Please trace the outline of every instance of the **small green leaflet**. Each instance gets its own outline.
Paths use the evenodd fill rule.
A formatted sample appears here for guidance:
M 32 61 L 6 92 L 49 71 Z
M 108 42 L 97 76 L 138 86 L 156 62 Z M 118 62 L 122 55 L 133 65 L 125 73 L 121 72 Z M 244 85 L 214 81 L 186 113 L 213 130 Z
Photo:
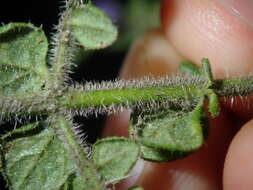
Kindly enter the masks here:
M 209 113 L 211 114 L 212 118 L 216 118 L 214 117 L 218 116 L 219 112 L 219 103 L 217 94 L 215 93 L 214 92 L 212 89 L 208 89 L 207 92 L 207 96 L 209 100 L 208 109 Z
M 90 4 L 84 4 L 86 5 L 82 5 L 74 10 L 73 11 L 67 23 L 73 35 L 80 44 L 86 49 L 97 49 L 104 48 L 112 44 L 116 39 L 118 34 L 117 29 L 110 19 L 104 12 Z
M 21 23 L 11 23 L 0 27 L 0 94 L 5 95 L 21 95 L 27 93 L 38 92 L 45 83 L 48 76 L 48 70 L 46 64 L 46 59 L 48 47 L 48 43 L 46 38 L 42 29 L 36 27 L 31 24 Z
M 201 67 L 196 66 L 196 65 L 189 61 L 184 61 L 180 63 L 179 69 L 180 71 L 185 73 L 199 75 L 207 79 L 208 83 L 207 84 L 206 90 L 204 93 L 205 95 L 209 100 L 208 110 L 212 117 L 213 118 L 215 118 L 219 113 L 219 103 L 217 94 L 214 92 L 213 88 L 215 85 L 215 81 L 213 77 L 211 66 L 209 60 L 206 58 L 201 59 L 202 65 Z
M 201 70 L 198 66 L 194 64 L 190 61 L 184 61 L 180 63 L 179 67 L 179 71 L 184 73 L 196 75 L 201 75 Z
M 163 111 L 156 114 L 148 114 L 140 115 L 137 117 L 132 117 L 130 131 L 131 136 L 141 145 L 142 156 L 144 159 L 161 162 L 162 161 L 169 161 L 175 159 L 180 158 L 197 149 L 203 144 L 206 135 L 202 133 L 207 131 L 203 128 L 207 127 L 207 118 L 205 115 L 201 104 L 197 106 L 194 110 L 190 112 L 177 111 Z
M 105 138 L 98 141 L 93 145 L 92 156 L 94 162 L 102 176 L 107 182 L 114 183 L 126 177 L 127 173 L 131 170 L 134 165 L 139 157 L 139 154 L 140 150 L 138 145 L 133 141 L 127 138 L 119 137 L 107 137 L 109 138 Z

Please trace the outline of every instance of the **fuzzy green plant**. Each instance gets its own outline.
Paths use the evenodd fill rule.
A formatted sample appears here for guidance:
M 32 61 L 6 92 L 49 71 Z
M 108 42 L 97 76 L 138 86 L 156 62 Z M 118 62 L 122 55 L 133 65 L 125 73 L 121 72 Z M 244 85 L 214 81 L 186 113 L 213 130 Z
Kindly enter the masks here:
M 93 6 L 90 1 L 68 0 L 64 7 L 55 33 L 49 45 L 42 29 L 28 23 L 10 23 L 0 27 L 0 120 L 2 136 L 0 138 L 0 147 L 1 155 L 0 170 L 10 190 L 96 190 L 113 189 L 113 185 L 126 177 L 139 158 L 156 162 L 170 161 L 186 156 L 201 147 L 207 137 L 207 116 L 203 109 L 204 100 L 209 100 L 208 110 L 213 118 L 219 114 L 218 98 L 230 96 L 245 96 L 253 93 L 253 76 L 221 80 L 214 80 L 208 59 L 202 59 L 203 66 L 199 68 L 188 62 L 183 62 L 180 67 L 181 70 L 190 74 L 171 78 L 167 77 L 156 79 L 149 77 L 136 80 L 120 80 L 98 83 L 89 82 L 82 84 L 75 83 L 67 76 L 70 72 L 77 46 L 82 46 L 85 50 L 98 49 L 106 47 L 113 43 L 117 37 L 117 29 L 105 13 Z M 84 141 L 78 125 L 73 123 L 73 116 L 78 115 L 87 117 L 92 114 L 106 114 L 115 113 L 126 108 L 132 110 L 129 132 L 129 138 L 121 137 L 109 137 L 99 140 L 91 147 Z M 13 130 L 7 131 L 6 127 L 8 122 L 13 120 L 19 124 L 18 128 L 13 126 Z M 132 187 L 131 190 L 141 190 L 141 187 Z

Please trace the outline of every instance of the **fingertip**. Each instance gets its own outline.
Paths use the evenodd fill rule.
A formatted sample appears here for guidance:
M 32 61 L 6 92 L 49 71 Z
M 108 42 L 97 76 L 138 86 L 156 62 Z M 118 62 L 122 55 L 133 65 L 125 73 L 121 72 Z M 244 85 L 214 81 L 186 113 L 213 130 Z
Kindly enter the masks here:
M 252 190 L 253 188 L 253 182 L 252 178 L 253 174 L 253 163 L 252 165 L 253 150 L 252 146 L 253 142 L 253 120 L 251 120 L 251 121 L 244 125 L 234 138 L 230 146 L 226 157 L 224 169 L 223 182 L 224 190 L 236 190 L 240 189 L 247 190 Z
M 238 14 L 233 14 L 227 9 L 223 5 L 219 0 L 215 1 L 207 0 L 198 1 L 190 0 L 188 1 L 184 0 L 180 1 L 174 0 L 162 0 L 161 5 L 161 21 L 164 32 L 168 40 L 177 50 L 181 55 L 194 62 L 201 65 L 200 61 L 203 57 L 207 57 L 210 61 L 215 78 L 224 79 L 224 78 L 237 77 L 245 75 L 252 74 L 253 70 L 252 64 L 253 62 L 253 27 L 238 17 Z M 245 119 L 250 119 L 253 115 L 253 98 L 251 97 L 244 98 L 238 97 L 234 97 L 230 98 L 226 98 L 222 103 L 224 105 L 234 114 Z M 238 5 L 243 4 L 247 2 L 253 4 L 249 1 L 232 1 Z
M 165 32 L 168 39 L 178 51 L 180 54 L 194 62 L 199 63 L 202 57 L 206 57 L 210 59 L 214 72 L 215 78 L 223 78 L 227 76 L 238 76 L 251 73 L 253 71 L 252 67 L 253 57 L 253 31 L 252 27 L 246 24 L 228 11 L 218 3 L 210 0 L 196 1 L 188 1 L 184 0 L 180 1 L 176 0 L 163 0 L 161 10 L 161 21 Z

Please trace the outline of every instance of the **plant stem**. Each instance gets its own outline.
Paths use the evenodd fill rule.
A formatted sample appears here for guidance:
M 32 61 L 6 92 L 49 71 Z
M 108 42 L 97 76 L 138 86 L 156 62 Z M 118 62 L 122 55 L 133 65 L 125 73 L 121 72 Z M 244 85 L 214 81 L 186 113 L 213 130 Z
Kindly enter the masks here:
M 190 109 L 195 106 L 200 96 L 202 96 L 205 92 L 207 81 L 196 76 L 195 77 L 185 78 L 174 78 L 148 79 L 128 81 L 102 82 L 105 84 L 86 84 L 84 88 L 83 86 L 71 88 L 58 94 L 49 94 L 46 96 L 39 97 L 38 95 L 33 97 L 29 95 L 26 99 L 11 97 L 1 97 L 0 105 L 1 115 L 4 119 L 6 116 L 17 115 L 21 115 L 38 114 L 45 115 L 56 112 L 59 109 L 84 110 L 85 114 L 102 112 L 106 112 L 108 113 L 117 111 L 123 108 L 132 108 L 137 107 L 141 109 L 150 108 L 148 109 L 171 108 L 177 108 Z M 253 94 L 253 77 L 251 76 L 221 80 L 215 80 L 212 90 L 216 93 L 218 97 L 239 96 L 245 96 Z
M 230 79 L 220 80 L 215 81 L 214 91 L 215 91 L 218 96 L 218 97 L 237 96 L 246 96 L 252 94 L 253 94 L 253 76 L 246 76 L 242 77 L 234 78 Z
M 88 159 L 84 151 L 84 150 L 78 142 L 77 138 L 71 128 L 72 126 L 71 122 L 68 122 L 63 116 L 59 116 L 55 118 L 52 122 L 57 122 L 55 123 L 57 124 L 53 125 L 57 135 L 59 136 L 66 145 L 71 153 L 71 155 L 70 155 L 75 162 L 77 166 L 77 169 L 79 177 L 83 180 L 85 185 L 87 189 L 98 190 L 104 190 L 105 188 L 100 176 L 96 169 L 94 164 L 89 160 Z
M 181 79 L 181 81 L 166 78 L 160 79 L 153 85 L 151 80 L 142 81 L 135 80 L 132 85 L 130 82 L 119 81 L 107 88 L 102 86 L 96 89 L 95 87 L 88 87 L 93 90 L 82 90 L 75 88 L 66 93 L 60 100 L 60 106 L 71 108 L 100 108 L 118 105 L 126 106 L 136 104 L 140 107 L 146 103 L 156 104 L 157 103 L 165 103 L 169 101 L 170 106 L 182 106 L 183 109 L 189 101 L 196 104 L 195 100 L 204 94 L 206 87 L 207 81 L 199 80 L 199 77 L 192 77 L 189 79 Z M 253 77 L 243 77 L 239 78 L 220 80 L 216 80 L 213 88 L 214 92 L 220 97 L 231 96 L 245 96 L 253 93 Z M 124 83 L 120 88 L 116 88 L 121 82 Z M 167 80 L 169 84 L 165 84 Z M 142 83 L 142 86 L 137 84 Z M 97 84 L 93 85 L 97 87 Z
M 73 39 L 72 38 L 69 27 L 67 24 L 67 21 L 69 18 L 73 9 L 80 5 L 81 1 L 77 0 L 68 0 L 70 1 L 66 1 L 66 6 L 65 4 L 64 10 L 60 17 L 58 26 L 56 27 L 56 31 L 57 30 L 52 39 L 52 44 L 53 48 L 51 49 L 51 53 L 50 62 L 52 66 L 51 72 L 52 76 L 53 76 L 51 80 L 53 88 L 58 88 L 58 84 L 59 85 L 63 84 L 68 78 L 67 75 L 72 64 L 72 59 L 74 52 L 73 52 L 75 48 L 75 40 Z
M 135 104 L 149 102 L 160 102 L 168 100 L 173 102 L 175 104 L 181 100 L 179 99 L 191 99 L 197 96 L 200 92 L 198 87 L 191 85 L 185 88 L 180 86 L 170 87 L 145 88 L 129 88 L 121 89 L 101 90 L 86 92 L 69 92 L 68 95 L 63 98 L 62 104 L 67 107 L 80 108 L 84 108 L 104 106 L 117 105 L 122 105 Z

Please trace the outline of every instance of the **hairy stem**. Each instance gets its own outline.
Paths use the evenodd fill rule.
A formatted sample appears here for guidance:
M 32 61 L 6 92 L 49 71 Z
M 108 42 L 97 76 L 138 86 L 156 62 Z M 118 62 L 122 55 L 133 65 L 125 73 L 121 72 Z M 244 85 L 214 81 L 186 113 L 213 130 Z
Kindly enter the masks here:
M 144 81 L 138 80 L 128 82 L 126 81 L 117 81 L 107 86 L 102 85 L 96 88 L 96 84 L 85 89 L 75 88 L 66 93 L 60 100 L 60 105 L 69 108 L 99 108 L 121 105 L 125 106 L 137 104 L 141 108 L 142 104 L 149 103 L 155 105 L 155 103 L 165 103 L 169 101 L 170 106 L 177 106 L 187 107 L 186 102 L 189 104 L 197 103 L 193 100 L 203 95 L 208 81 L 203 80 L 198 77 L 189 77 L 191 78 L 172 79 L 166 78 L 160 79 L 155 82 L 146 78 Z M 253 78 L 248 76 L 239 78 L 220 80 L 215 81 L 215 84 L 213 88 L 214 92 L 220 97 L 229 96 L 245 96 L 253 93 Z M 189 105 L 187 106 L 191 107 L 193 106 Z
M 56 133 L 62 140 L 66 145 L 71 153 L 71 155 L 70 155 L 75 162 L 77 166 L 78 176 L 83 180 L 85 185 L 87 189 L 99 190 L 103 190 L 106 189 L 103 184 L 99 174 L 96 169 L 94 164 L 89 160 L 88 159 L 84 151 L 84 150 L 78 142 L 77 138 L 71 128 L 72 124 L 63 117 L 59 116 L 55 118 L 52 122 L 56 121 L 56 125 L 52 125 L 55 129 Z
M 200 93 L 199 88 L 193 85 L 190 85 L 184 88 L 180 86 L 168 87 L 144 88 L 129 88 L 121 89 L 101 90 L 86 92 L 69 92 L 63 99 L 62 104 L 67 107 L 82 108 L 96 107 L 103 106 L 118 105 L 139 104 L 137 103 L 154 102 L 171 101 L 175 104 L 182 99 L 191 99 L 196 96 Z
M 246 96 L 252 94 L 253 94 L 253 76 L 245 76 L 243 77 L 235 78 L 223 80 L 217 80 L 215 83 L 214 90 L 217 94 L 219 97 L 236 96 Z
M 52 66 L 51 73 L 53 77 L 51 81 L 52 83 L 52 87 L 57 89 L 59 84 L 63 84 L 68 78 L 68 76 L 67 75 L 69 71 L 72 64 L 72 59 L 74 52 L 73 52 L 75 48 L 75 40 L 73 39 L 72 38 L 69 26 L 67 25 L 67 21 L 69 18 L 73 9 L 79 6 L 82 1 L 80 0 L 68 0 L 70 1 L 66 1 L 66 5 L 64 6 L 65 12 L 64 10 L 60 17 L 58 26 L 56 26 L 56 32 L 53 37 L 52 42 L 53 49 L 52 47 L 51 52 L 50 62 Z
M 21 115 L 38 114 L 45 115 L 56 112 L 60 109 L 82 110 L 86 114 L 104 112 L 109 113 L 118 111 L 124 108 L 133 108 L 137 107 L 141 109 L 145 109 L 176 108 L 191 109 L 198 101 L 199 97 L 204 94 L 208 81 L 197 76 L 192 77 L 178 78 L 170 78 L 166 77 L 157 80 L 148 78 L 144 79 L 128 81 L 121 80 L 113 82 L 105 82 L 98 84 L 94 84 L 88 83 L 84 85 L 78 85 L 67 90 L 64 90 L 58 94 L 50 94 L 43 96 L 35 95 L 37 96 L 22 99 L 13 97 L 1 97 L 0 106 L 1 113 L 0 116 L 3 117 L 14 115 Z M 212 90 L 216 93 L 218 97 L 239 96 L 245 96 L 253 94 L 253 80 L 252 76 L 221 80 L 215 80 Z

